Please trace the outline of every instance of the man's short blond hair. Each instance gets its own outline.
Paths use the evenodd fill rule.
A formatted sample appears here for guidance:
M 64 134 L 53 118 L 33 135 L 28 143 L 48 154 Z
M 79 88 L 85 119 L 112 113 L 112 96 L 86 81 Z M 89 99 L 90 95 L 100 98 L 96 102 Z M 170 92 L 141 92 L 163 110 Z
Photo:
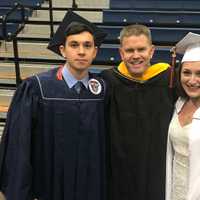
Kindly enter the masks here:
M 130 25 L 126 26 L 121 30 L 120 35 L 120 43 L 121 45 L 124 37 L 136 36 L 145 35 L 149 41 L 151 45 L 152 43 L 152 41 L 151 32 L 149 28 L 147 26 L 139 24 L 133 24 L 135 25 Z

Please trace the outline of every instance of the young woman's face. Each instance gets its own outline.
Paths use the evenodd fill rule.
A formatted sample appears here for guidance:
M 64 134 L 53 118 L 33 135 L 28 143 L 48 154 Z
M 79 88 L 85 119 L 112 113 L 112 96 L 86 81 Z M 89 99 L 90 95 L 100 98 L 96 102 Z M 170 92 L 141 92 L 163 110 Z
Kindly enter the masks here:
M 191 62 L 192 61 L 188 62 L 184 62 L 182 65 L 182 67 L 180 77 L 181 84 L 183 88 L 187 95 L 191 98 L 199 99 L 200 101 L 200 61 L 195 61 Z

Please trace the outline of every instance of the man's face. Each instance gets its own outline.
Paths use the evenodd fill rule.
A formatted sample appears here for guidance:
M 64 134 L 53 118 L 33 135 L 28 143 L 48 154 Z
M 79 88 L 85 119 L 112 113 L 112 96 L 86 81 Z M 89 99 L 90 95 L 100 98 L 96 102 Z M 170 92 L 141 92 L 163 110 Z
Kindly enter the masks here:
M 154 46 L 153 46 L 145 35 L 141 35 L 137 36 L 131 35 L 133 36 L 125 37 L 124 37 L 121 43 L 120 52 L 121 58 L 124 62 L 130 74 L 134 76 L 138 77 L 142 76 L 145 71 L 150 65 L 150 61 L 153 55 L 154 51 Z
M 94 43 L 94 39 L 91 33 L 90 33 L 86 31 L 78 34 L 70 35 L 66 38 L 65 46 L 61 45 L 60 47 L 60 51 L 63 56 L 67 61 L 69 67 L 71 71 L 77 72 L 86 71 L 91 64 L 93 60 L 96 56 L 97 50 Z

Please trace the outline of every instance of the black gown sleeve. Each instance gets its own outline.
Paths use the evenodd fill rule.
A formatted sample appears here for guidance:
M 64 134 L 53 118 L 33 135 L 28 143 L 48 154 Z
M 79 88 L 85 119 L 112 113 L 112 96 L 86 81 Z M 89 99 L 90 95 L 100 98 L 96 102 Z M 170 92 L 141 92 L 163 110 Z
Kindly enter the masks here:
M 32 194 L 31 187 L 32 177 L 31 154 L 31 137 L 32 131 L 34 124 L 34 118 L 38 97 L 34 93 L 34 85 L 32 80 L 30 79 L 25 81 L 20 85 L 16 91 L 14 96 L 10 107 L 8 113 L 6 123 L 1 142 L 0 149 L 0 188 L 6 197 L 7 200 L 30 200 Z

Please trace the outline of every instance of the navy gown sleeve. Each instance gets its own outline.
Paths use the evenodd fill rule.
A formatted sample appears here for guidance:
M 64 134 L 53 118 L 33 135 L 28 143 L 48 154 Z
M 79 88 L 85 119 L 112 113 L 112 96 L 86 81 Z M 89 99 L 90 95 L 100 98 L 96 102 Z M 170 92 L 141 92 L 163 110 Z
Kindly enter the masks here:
M 34 116 L 37 103 L 37 97 L 34 93 L 34 87 L 33 81 L 25 80 L 19 87 L 16 91 L 11 104 L 8 114 L 5 127 L 3 134 L 1 143 L 0 148 L 0 184 L 1 190 L 5 195 L 7 200 L 27 200 L 32 199 L 31 194 L 32 171 L 31 162 L 31 133 L 34 126 Z

